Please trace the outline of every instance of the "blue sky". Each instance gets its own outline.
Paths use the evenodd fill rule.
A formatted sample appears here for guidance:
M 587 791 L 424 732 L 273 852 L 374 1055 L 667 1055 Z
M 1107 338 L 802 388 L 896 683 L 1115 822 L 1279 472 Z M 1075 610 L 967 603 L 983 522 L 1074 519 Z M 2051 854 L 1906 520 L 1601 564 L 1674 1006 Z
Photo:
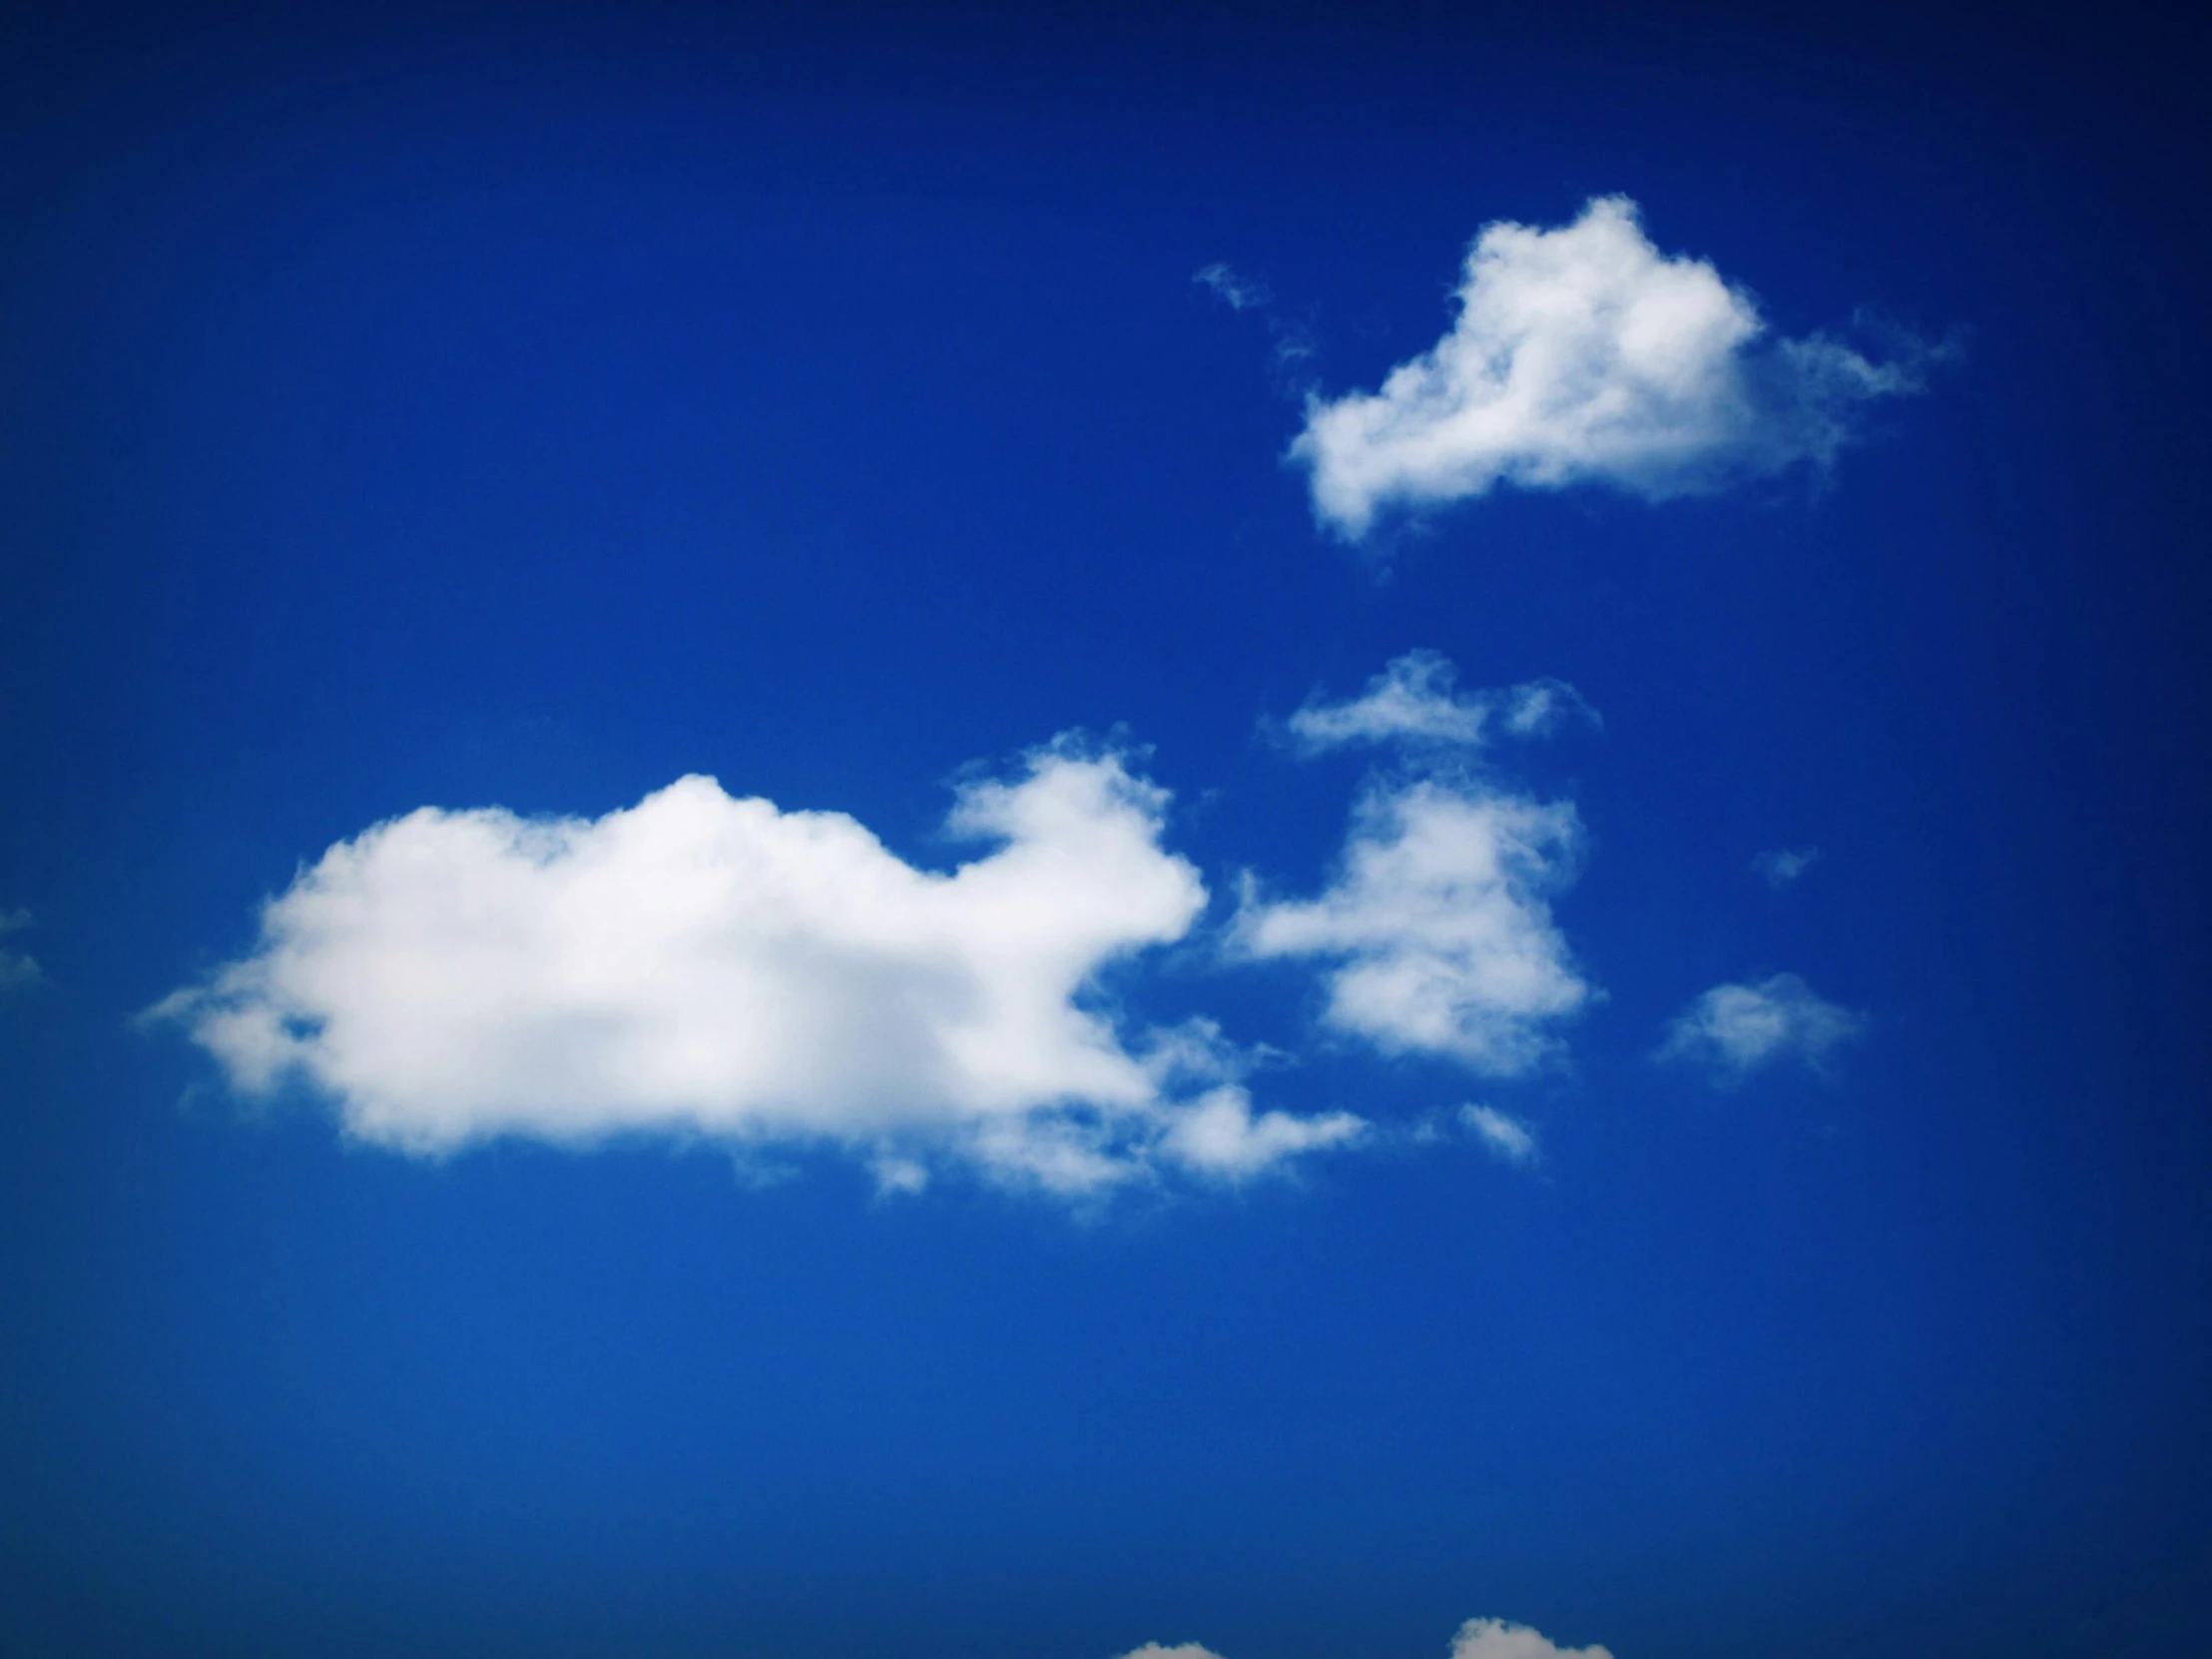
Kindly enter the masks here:
M 2207 756 L 2201 32 L 2148 8 L 2090 29 L 1865 15 L 1804 31 L 1612 15 L 1141 13 L 1060 25 L 983 9 L 916 20 L 512 13 L 295 24 L 242 14 L 12 24 L 0 197 L 0 1627 L 18 1653 L 690 1653 L 1195 1659 L 2191 1655 L 2211 1646 Z

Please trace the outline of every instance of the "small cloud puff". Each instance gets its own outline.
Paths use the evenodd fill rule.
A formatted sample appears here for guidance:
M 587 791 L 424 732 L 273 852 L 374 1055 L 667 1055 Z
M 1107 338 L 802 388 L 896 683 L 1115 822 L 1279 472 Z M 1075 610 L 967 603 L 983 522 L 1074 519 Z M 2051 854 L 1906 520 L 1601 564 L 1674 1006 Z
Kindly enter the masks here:
M 28 987 L 45 982 L 45 975 L 38 962 L 27 953 L 0 948 L 0 992 Z M 0 936 L 28 928 L 35 923 L 29 910 L 19 908 L 12 910 L 0 910 Z
M 1545 490 L 1596 481 L 1649 500 L 1713 491 L 1743 477 L 1776 473 L 1802 461 L 1825 468 L 1857 433 L 1864 407 L 1876 399 L 1921 391 L 1929 348 L 1912 341 L 1900 360 L 1878 362 L 1827 336 L 1770 340 L 1753 299 L 1704 261 L 1662 255 L 1645 236 L 1633 201 L 1617 196 L 1593 200 L 1574 224 L 1547 230 L 1501 221 L 1482 229 L 1467 256 L 1453 326 L 1430 350 L 1390 370 L 1379 391 L 1309 399 L 1305 427 L 1289 454 L 1310 470 L 1315 513 L 1348 540 L 1363 538 L 1385 508 L 1420 510 L 1482 495 L 1501 482 Z
M 1658 1058 L 1698 1065 L 1724 1085 L 1733 1085 L 1768 1065 L 1793 1057 L 1818 1071 L 1833 1049 L 1861 1033 L 1865 1017 L 1819 997 L 1798 974 L 1780 973 L 1756 984 L 1725 983 L 1706 990 L 1673 1022 Z
M 1391 1054 L 1424 1053 L 1448 1057 L 1479 1073 L 1502 1076 L 1526 1072 L 1551 1057 L 1558 1045 L 1551 1028 L 1578 1011 L 1591 995 L 1551 917 L 1547 895 L 1572 879 L 1579 862 L 1583 831 L 1571 803 L 1542 803 L 1480 782 L 1423 779 L 1372 789 L 1357 811 L 1336 877 L 1315 899 L 1267 901 L 1250 880 L 1231 934 L 1233 947 L 1252 958 L 1318 957 L 1334 963 L 1326 972 L 1326 1023 Z
M 1455 666 L 1440 653 L 1417 648 L 1389 662 L 1358 698 L 1336 703 L 1313 697 L 1285 723 L 1289 740 L 1300 753 L 1311 756 L 1354 745 L 1403 744 L 1419 747 L 1477 748 L 1487 742 L 1493 724 L 1517 739 L 1549 736 L 1571 717 L 1597 726 L 1600 719 L 1569 683 L 1546 678 L 1499 691 L 1457 692 Z
M 419 810 L 333 846 L 266 907 L 255 953 L 161 1004 L 250 1096 L 298 1081 L 334 1102 L 353 1137 L 432 1156 L 505 1135 L 579 1145 L 622 1133 L 701 1134 L 756 1151 L 808 1142 L 843 1146 L 871 1164 L 883 1193 L 919 1191 L 935 1159 L 961 1158 L 999 1178 L 1069 1194 L 1091 1193 L 1168 1168 L 1231 1182 L 1358 1135 L 1359 1119 L 1254 1114 L 1237 1080 L 1238 1058 L 1209 1026 L 1128 1041 L 1084 993 L 1106 964 L 1184 936 L 1207 899 L 1196 869 L 1159 845 L 1167 793 L 1131 773 L 1122 757 L 1064 742 L 1032 754 L 1021 777 L 968 785 L 948 821 L 954 832 L 999 843 L 947 875 L 907 865 L 851 818 L 730 798 L 713 780 L 693 776 L 600 820 L 528 821 L 505 812 Z
M 1770 887 L 1778 891 L 1795 883 L 1822 854 L 1816 845 L 1799 848 L 1782 848 L 1763 851 L 1755 856 L 1751 864 L 1752 872 Z
M 1255 1175 L 1300 1154 L 1344 1145 L 1361 1137 L 1369 1127 L 1365 1120 L 1344 1111 L 1306 1118 L 1272 1110 L 1255 1116 L 1248 1095 L 1240 1088 L 1223 1086 L 1178 1112 L 1162 1139 L 1162 1148 L 1190 1167 L 1232 1179 Z
M 1529 1125 L 1486 1105 L 1468 1104 L 1461 1107 L 1458 1115 L 1461 1124 L 1495 1156 L 1508 1163 L 1529 1165 L 1537 1162 L 1539 1149 L 1534 1132 Z

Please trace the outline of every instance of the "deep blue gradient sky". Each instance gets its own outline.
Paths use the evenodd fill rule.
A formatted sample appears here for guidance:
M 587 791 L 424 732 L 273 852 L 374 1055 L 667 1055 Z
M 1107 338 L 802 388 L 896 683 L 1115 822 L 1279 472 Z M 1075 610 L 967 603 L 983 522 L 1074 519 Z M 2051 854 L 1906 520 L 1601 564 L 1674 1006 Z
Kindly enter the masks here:
M 1154 1638 L 1250 1659 L 1439 1656 L 1460 1619 L 1494 1614 L 1630 1659 L 2180 1657 L 2212 1650 L 2212 876 L 2204 858 L 2211 707 L 2203 34 L 2148 10 L 2072 30 L 1857 17 L 1803 33 L 1562 13 L 1543 25 L 1438 14 L 812 21 L 546 15 L 328 26 L 106 15 L 11 28 L 0 143 L 0 906 L 44 980 L 0 991 L 0 1637 L 13 1653 L 612 1653 L 1107 1659 Z M 1174 799 L 1167 834 L 1215 893 L 1201 932 L 1114 983 L 1147 1020 L 1204 1013 L 1293 1057 L 1250 1080 L 1262 1103 L 1401 1124 L 1484 1100 L 1541 1129 L 1540 1166 L 1389 1140 L 1231 1189 L 1191 1183 L 1093 1211 L 957 1175 L 897 1196 L 828 1149 L 763 1185 L 711 1144 L 495 1145 L 432 1162 L 346 1142 L 314 1100 L 240 1103 L 204 1054 L 139 1012 L 253 947 L 257 906 L 331 843 L 421 805 L 599 816 L 693 771 L 788 807 L 848 812 L 911 861 L 946 868 L 948 784 L 1069 729 L 1124 732 Z M 1956 348 L 1918 397 L 1886 401 L 1836 468 L 1655 506 L 1600 487 L 1498 492 L 1357 548 L 1318 529 L 1290 446 L 1306 381 L 1347 392 L 1435 341 L 1468 239 L 1499 218 L 1554 227 L 1610 192 L 1634 197 L 1659 248 L 1709 259 L 1791 335 L 1873 313 Z M 1555 1067 L 1505 1082 L 1326 1038 L 1310 972 L 1212 958 L 1242 868 L 1296 892 L 1325 878 L 1368 758 L 1292 762 L 1262 726 L 1417 647 L 1445 653 L 1471 687 L 1566 679 L 1604 716 L 1509 763 L 1588 825 L 1587 868 L 1554 909 L 1599 999 Z M 1789 971 L 1866 1020 L 1825 1070 L 1777 1065 L 1730 1089 L 1652 1055 L 1706 986 Z M 1233 311 L 1191 276 L 1215 261 L 1267 281 L 1273 307 Z M 1820 860 L 1780 892 L 1748 871 L 1761 850 L 1818 844 Z M 1315 345 L 1286 368 L 1270 320 Z

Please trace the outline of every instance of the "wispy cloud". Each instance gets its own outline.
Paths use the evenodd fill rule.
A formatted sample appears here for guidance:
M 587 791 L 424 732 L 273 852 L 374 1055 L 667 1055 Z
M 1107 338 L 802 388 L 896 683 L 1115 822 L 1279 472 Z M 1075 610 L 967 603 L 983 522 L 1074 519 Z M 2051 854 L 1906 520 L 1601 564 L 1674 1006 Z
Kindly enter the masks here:
M 45 982 L 45 976 L 40 964 L 28 953 L 0 948 L 0 993 Z M 29 910 L 18 908 L 11 910 L 0 910 L 0 937 L 34 926 L 34 918 Z
M 1066 741 L 1031 755 L 1019 776 L 963 789 L 949 821 L 954 832 L 999 844 L 947 875 L 907 865 L 851 818 L 730 798 L 713 780 L 693 776 L 601 820 L 528 821 L 499 810 L 415 812 L 332 847 L 266 908 L 256 952 L 161 1004 L 249 1095 L 300 1081 L 335 1102 L 352 1136 L 430 1156 L 503 1135 L 581 1144 L 624 1132 L 696 1134 L 756 1147 L 812 1142 L 845 1146 L 870 1163 L 885 1191 L 913 1190 L 946 1158 L 1056 1192 L 1090 1193 L 1167 1169 L 1236 1181 L 1360 1134 L 1359 1119 L 1255 1112 L 1238 1078 L 1239 1059 L 1209 1026 L 1126 1037 L 1090 994 L 1101 967 L 1185 935 L 1207 898 L 1195 868 L 1159 845 L 1167 794 L 1130 772 L 1124 757 Z
M 1539 1150 L 1535 1133 L 1529 1125 L 1487 1105 L 1469 1104 L 1461 1106 L 1458 1114 L 1461 1124 L 1481 1142 L 1492 1154 L 1509 1163 L 1528 1165 L 1537 1161 Z
M 1271 340 L 1272 363 L 1285 390 L 1296 396 L 1309 392 L 1312 386 L 1299 371 L 1300 366 L 1318 353 L 1310 316 L 1302 319 L 1275 312 L 1276 294 L 1264 279 L 1239 273 L 1225 263 L 1217 262 L 1201 268 L 1191 278 L 1236 311 L 1268 311 L 1264 321 Z
M 1770 887 L 1778 891 L 1796 883 L 1822 854 L 1816 845 L 1797 848 L 1781 848 L 1762 851 L 1753 858 L 1751 865 L 1752 872 Z
M 1754 984 L 1724 983 L 1704 991 L 1671 1025 L 1658 1057 L 1699 1066 L 1722 1084 L 1733 1084 L 1772 1064 L 1792 1059 L 1819 1069 L 1834 1049 L 1863 1032 L 1865 1017 L 1822 998 L 1797 974 L 1781 973 Z
M 1889 360 L 1877 360 L 1830 336 L 1773 337 L 1749 294 L 1700 259 L 1664 256 L 1644 235 L 1635 203 L 1616 196 L 1593 200 L 1575 223 L 1552 230 L 1501 222 L 1483 228 L 1468 253 L 1452 327 L 1431 349 L 1391 370 L 1378 391 L 1312 398 L 1291 457 L 1310 469 L 1315 512 L 1348 539 L 1366 536 L 1384 509 L 1420 510 L 1483 494 L 1501 483 L 1541 489 L 1595 481 L 1650 500 L 1705 492 L 1804 462 L 1825 468 L 1858 433 L 1870 402 L 1922 390 L 1930 348 L 1908 339 Z
M 1458 692 L 1453 663 L 1437 652 L 1415 649 L 1390 662 L 1357 698 L 1337 702 L 1312 697 L 1286 724 L 1285 732 L 1295 748 L 1308 756 L 1355 745 L 1401 745 L 1479 748 L 1495 728 L 1517 738 L 1548 736 L 1569 718 L 1599 724 L 1597 715 L 1570 684 L 1550 678 L 1498 691 Z
M 1272 302 L 1274 295 L 1268 284 L 1261 279 L 1240 275 L 1225 263 L 1216 262 L 1202 268 L 1193 275 L 1193 281 L 1205 287 L 1236 311 L 1264 306 Z
M 1507 733 L 1520 738 L 1549 737 L 1566 725 L 1578 722 L 1593 727 L 1602 726 L 1602 718 L 1571 684 L 1549 677 L 1515 686 L 1500 694 L 1500 721 Z

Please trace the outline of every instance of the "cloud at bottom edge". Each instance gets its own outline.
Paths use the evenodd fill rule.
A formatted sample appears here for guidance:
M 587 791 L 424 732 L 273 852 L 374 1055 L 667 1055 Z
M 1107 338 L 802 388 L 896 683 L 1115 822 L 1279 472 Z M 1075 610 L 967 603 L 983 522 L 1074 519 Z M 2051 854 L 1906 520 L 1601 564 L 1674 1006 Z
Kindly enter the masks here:
M 1466 1621 L 1453 1636 L 1448 1659 L 1614 1659 L 1609 1649 L 1598 1644 L 1575 1649 L 1557 1644 L 1532 1627 L 1494 1618 L 1476 1618 Z M 1170 1646 L 1149 1642 L 1120 1656 L 1116 1659 L 1223 1659 L 1222 1655 L 1196 1642 Z

